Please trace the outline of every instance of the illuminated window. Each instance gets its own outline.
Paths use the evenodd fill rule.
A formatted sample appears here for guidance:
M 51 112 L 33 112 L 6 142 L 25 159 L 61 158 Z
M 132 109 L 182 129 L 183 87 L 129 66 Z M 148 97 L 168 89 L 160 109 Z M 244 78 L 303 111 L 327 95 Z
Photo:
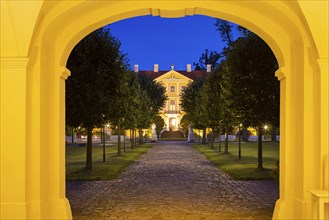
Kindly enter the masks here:
M 170 92 L 175 92 L 175 86 L 170 86 Z
M 175 100 L 170 100 L 170 110 L 175 110 Z

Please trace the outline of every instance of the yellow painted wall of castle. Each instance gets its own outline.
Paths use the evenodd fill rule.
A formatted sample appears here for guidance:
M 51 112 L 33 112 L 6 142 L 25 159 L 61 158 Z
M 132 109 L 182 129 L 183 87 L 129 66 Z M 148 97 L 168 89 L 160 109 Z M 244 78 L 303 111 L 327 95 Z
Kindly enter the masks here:
M 182 92 L 183 87 L 187 88 L 186 87 L 189 83 L 193 81 L 193 80 L 187 77 L 172 69 L 166 73 L 154 79 L 157 82 L 161 83 L 166 89 L 167 100 L 164 108 L 160 112 L 160 116 L 164 119 L 165 123 L 165 129 L 170 130 L 178 130 L 180 123 L 180 121 L 185 113 L 182 110 L 180 106 L 180 100 Z

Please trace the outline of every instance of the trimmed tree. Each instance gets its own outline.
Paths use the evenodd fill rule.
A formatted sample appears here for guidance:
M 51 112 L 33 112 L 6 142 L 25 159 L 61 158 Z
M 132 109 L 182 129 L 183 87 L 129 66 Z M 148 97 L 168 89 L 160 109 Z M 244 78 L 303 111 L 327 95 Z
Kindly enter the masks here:
M 124 65 L 125 57 L 120 51 L 120 42 L 110 34 L 108 30 L 106 31 L 101 28 L 93 32 L 79 42 L 75 47 L 71 53 L 66 66 L 71 70 L 71 75 L 66 82 L 66 116 L 67 124 L 74 127 L 82 126 L 87 129 L 87 143 L 86 166 L 87 169 L 92 169 L 92 131 L 95 126 L 99 126 L 104 123 L 104 119 L 103 115 L 108 115 L 108 104 L 110 101 L 112 91 L 107 88 L 113 86 L 111 78 L 111 75 L 116 74 L 116 70 Z
M 226 57 L 223 66 L 225 67 L 223 73 L 225 76 L 226 88 L 229 92 L 228 99 L 231 100 L 230 108 L 235 114 L 240 116 L 241 118 L 240 122 L 244 124 L 244 126 L 252 126 L 258 128 L 258 167 L 263 168 L 262 155 L 262 140 L 263 128 L 265 124 L 278 124 L 279 116 L 279 100 L 280 94 L 279 81 L 275 78 L 274 73 L 277 70 L 278 66 L 277 62 L 273 53 L 266 43 L 256 35 L 250 32 L 245 32 L 246 34 L 235 41 L 230 49 L 226 49 L 225 52 Z
M 155 82 L 153 79 L 148 76 L 144 74 L 138 73 L 137 78 L 139 82 L 141 88 L 144 92 L 146 97 L 141 97 L 141 102 L 144 103 L 141 107 L 143 110 L 139 118 L 138 128 L 139 130 L 139 143 L 143 143 L 142 130 L 143 129 L 149 128 L 151 124 L 155 122 L 160 110 L 163 108 L 167 99 L 165 87 L 164 87 L 159 83 Z
M 202 143 L 206 143 L 206 126 L 207 126 L 204 119 L 204 112 L 202 108 L 200 108 L 199 104 L 201 100 L 200 93 L 202 86 L 204 83 L 205 79 L 200 79 L 189 83 L 181 97 L 181 106 L 183 111 L 186 112 L 186 120 L 193 124 L 193 127 L 197 129 L 201 129 L 203 130 L 203 134 Z

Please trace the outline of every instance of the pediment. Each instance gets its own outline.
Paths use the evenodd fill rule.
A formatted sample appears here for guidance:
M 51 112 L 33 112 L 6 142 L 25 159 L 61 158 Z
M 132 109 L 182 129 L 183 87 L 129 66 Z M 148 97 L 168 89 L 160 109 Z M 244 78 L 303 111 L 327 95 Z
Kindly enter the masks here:
M 159 81 L 160 80 L 169 80 L 167 81 L 172 80 L 191 80 L 191 79 L 185 76 L 174 70 L 171 70 L 167 72 L 160 76 L 155 79 L 155 80 Z

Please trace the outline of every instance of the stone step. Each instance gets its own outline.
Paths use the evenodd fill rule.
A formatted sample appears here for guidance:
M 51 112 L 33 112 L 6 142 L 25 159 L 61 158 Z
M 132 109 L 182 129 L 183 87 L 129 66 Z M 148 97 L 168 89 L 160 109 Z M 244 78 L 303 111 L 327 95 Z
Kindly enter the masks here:
M 184 138 L 184 134 L 180 131 L 165 131 L 161 134 L 161 138 Z

